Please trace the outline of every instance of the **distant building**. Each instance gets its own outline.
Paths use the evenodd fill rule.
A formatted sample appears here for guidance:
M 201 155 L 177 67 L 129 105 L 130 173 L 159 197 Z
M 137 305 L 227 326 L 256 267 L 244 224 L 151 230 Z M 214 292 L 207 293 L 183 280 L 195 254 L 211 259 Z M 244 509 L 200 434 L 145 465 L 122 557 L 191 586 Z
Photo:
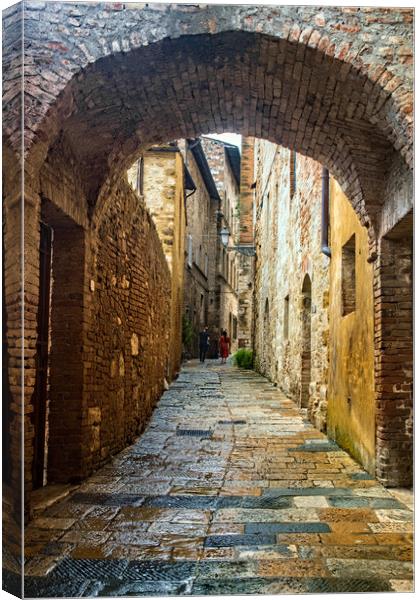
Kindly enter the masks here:
M 231 350 L 233 354 L 238 348 L 239 283 L 240 255 L 233 249 L 238 241 L 240 225 L 240 181 L 241 157 L 238 147 L 224 142 L 203 136 L 201 143 L 219 196 L 216 219 L 215 241 L 215 277 L 212 283 L 209 311 L 209 326 L 212 336 L 211 356 L 217 356 L 217 343 L 221 330 L 226 330 L 231 340 Z M 229 231 L 227 248 L 222 244 L 221 233 L 223 229 Z
M 182 140 L 169 144 L 151 148 L 133 165 L 128 174 L 131 185 L 143 198 L 156 225 L 172 277 L 171 318 L 171 357 L 168 372 L 172 377 L 178 369 L 181 344 L 184 358 L 197 358 L 199 333 L 207 325 L 209 329 L 211 343 L 208 357 L 214 358 L 218 357 L 218 343 L 221 331 L 226 330 L 231 340 L 231 352 L 235 352 L 238 347 L 239 317 L 239 293 L 242 286 L 248 293 L 252 286 L 252 271 L 246 273 L 247 282 L 242 282 L 240 276 L 243 263 L 250 260 L 234 250 L 240 236 L 240 192 L 241 154 L 237 147 L 214 139 L 204 137 L 195 139 Z M 222 244 L 221 234 L 222 229 L 229 231 L 227 248 Z

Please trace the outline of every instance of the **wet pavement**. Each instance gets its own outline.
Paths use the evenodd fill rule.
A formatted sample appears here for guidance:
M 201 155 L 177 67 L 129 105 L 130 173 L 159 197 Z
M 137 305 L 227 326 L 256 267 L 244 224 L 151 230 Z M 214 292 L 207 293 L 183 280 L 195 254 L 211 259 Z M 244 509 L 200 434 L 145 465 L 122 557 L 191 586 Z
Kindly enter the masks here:
M 191 361 L 162 397 L 146 431 L 133 446 L 127 448 L 65 499 L 44 510 L 26 529 L 25 596 L 48 597 L 239 594 L 412 591 L 412 511 L 359 467 L 348 455 L 307 422 L 295 404 L 259 375 L 209 361 L 205 367 Z

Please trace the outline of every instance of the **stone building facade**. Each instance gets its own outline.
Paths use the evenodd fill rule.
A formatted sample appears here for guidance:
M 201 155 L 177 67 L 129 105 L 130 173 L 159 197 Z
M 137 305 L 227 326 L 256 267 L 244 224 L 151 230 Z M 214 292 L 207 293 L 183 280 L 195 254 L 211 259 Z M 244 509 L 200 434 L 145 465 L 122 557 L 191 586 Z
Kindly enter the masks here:
M 377 287 L 374 266 L 369 258 L 368 231 L 361 223 L 337 181 L 330 176 L 328 186 L 330 220 L 329 218 L 326 254 L 321 253 L 323 224 L 322 203 L 322 168 L 319 163 L 271 143 L 257 140 L 254 147 L 256 243 L 257 250 L 255 288 L 255 335 L 256 367 L 307 411 L 311 420 L 357 459 L 367 471 L 380 477 L 383 461 L 388 467 L 392 461 L 389 450 L 383 454 L 384 439 L 392 430 L 398 443 L 406 449 L 406 461 L 394 462 L 393 477 L 382 480 L 389 485 L 410 483 L 412 466 L 411 349 L 411 212 L 402 220 L 393 233 L 382 241 L 388 252 L 383 265 L 384 281 L 389 276 L 389 289 L 380 304 L 386 314 L 400 314 L 402 324 L 398 334 L 389 326 L 381 327 L 374 308 Z M 388 350 L 392 346 L 395 359 L 386 362 L 389 387 L 375 381 L 375 361 L 384 354 L 375 350 L 378 336 Z M 385 419 L 382 415 L 383 406 L 377 402 L 386 390 L 390 395 L 401 394 L 401 401 Z M 399 351 L 406 358 L 405 369 L 400 368 Z M 396 276 L 395 265 L 400 259 L 401 273 Z
M 259 370 L 281 386 L 285 393 L 311 412 L 321 429 L 325 429 L 327 385 L 328 381 L 328 315 L 329 259 L 320 252 L 321 210 L 321 165 L 274 144 L 258 140 L 255 143 L 256 250 L 255 306 L 256 316 L 255 339 L 256 365 Z
M 241 149 L 240 199 L 239 204 L 239 235 L 237 241 L 244 251 L 239 256 L 238 316 L 238 347 L 252 349 L 254 345 L 254 309 L 255 253 L 254 223 L 255 219 L 254 211 L 255 201 L 255 190 L 256 184 L 254 172 L 254 156 L 255 138 L 242 136 Z
M 238 292 L 240 284 L 248 291 L 252 273 L 248 273 L 247 282 L 239 281 L 239 268 L 241 256 L 232 250 L 239 238 L 240 215 L 239 192 L 241 157 L 237 147 L 212 138 L 202 137 L 152 147 L 129 169 L 128 176 L 130 183 L 144 201 L 156 226 L 172 278 L 171 309 L 171 342 L 168 378 L 176 373 L 182 351 L 185 358 L 197 358 L 199 333 L 206 324 L 209 328 L 211 344 L 209 358 L 218 356 L 218 342 L 221 330 L 226 329 L 232 341 L 232 353 L 238 348 Z M 223 228 L 229 230 L 228 249 L 223 246 L 220 233 Z M 182 341 L 182 330 L 190 330 L 189 340 Z
M 190 329 L 191 338 L 184 348 L 185 358 L 195 358 L 199 356 L 199 334 L 205 326 L 209 326 L 209 331 L 211 343 L 211 351 L 208 355 L 213 355 L 217 344 L 217 328 L 214 323 L 217 249 L 218 245 L 217 232 L 217 213 L 220 201 L 219 194 L 214 181 L 203 148 L 200 138 L 193 140 L 185 140 L 178 142 L 183 151 L 184 159 L 192 180 L 192 190 L 188 194 L 186 201 L 187 218 L 185 244 L 184 275 L 184 305 L 183 312 L 184 326 Z
M 213 301 L 209 315 L 209 322 L 213 335 L 213 342 L 219 339 L 221 330 L 226 330 L 231 341 L 231 352 L 234 353 L 238 347 L 239 275 L 240 255 L 232 249 L 237 244 L 240 224 L 239 190 L 240 182 L 241 160 L 240 153 L 237 147 L 218 140 L 203 136 L 202 144 L 219 196 L 216 218 L 215 255 L 215 276 L 213 292 Z M 222 242 L 221 234 L 222 230 L 229 231 L 226 248 Z M 211 356 L 216 356 L 216 349 L 214 345 Z

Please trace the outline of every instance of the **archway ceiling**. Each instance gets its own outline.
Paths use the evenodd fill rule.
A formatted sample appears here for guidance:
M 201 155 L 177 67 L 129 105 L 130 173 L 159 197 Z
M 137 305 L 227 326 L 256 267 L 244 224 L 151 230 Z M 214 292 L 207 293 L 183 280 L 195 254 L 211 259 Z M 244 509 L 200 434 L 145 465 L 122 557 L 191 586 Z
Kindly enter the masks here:
M 231 32 L 218 35 L 185 36 L 177 40 L 166 40 L 140 50 L 103 59 L 80 75 L 71 83 L 72 115 L 62 123 L 62 131 L 87 170 L 92 186 L 91 191 L 93 200 L 105 177 L 112 172 L 126 167 L 139 151 L 148 144 L 217 131 L 231 131 L 264 138 L 296 150 L 317 160 L 329 167 L 354 202 L 361 202 L 362 195 L 369 204 L 381 204 L 379 191 L 384 179 L 384 171 L 393 154 L 392 144 L 370 120 L 373 105 L 372 97 L 381 91 L 371 87 L 369 80 L 347 65 L 313 49 L 260 35 L 240 32 Z
M 149 143 L 214 131 L 231 130 L 268 139 L 309 155 L 328 166 L 357 207 L 368 204 L 373 214 L 381 202 L 384 173 L 397 152 L 409 166 L 412 159 L 412 10 L 403 8 L 282 6 L 154 5 L 149 4 L 29 2 L 25 6 L 25 118 L 24 145 L 30 172 L 36 175 L 56 139 L 65 136 L 80 159 L 91 202 L 105 181 Z M 16 149 L 22 147 L 18 117 L 21 113 L 19 77 L 21 67 L 20 18 L 18 5 L 4 12 L 4 126 L 6 142 Z

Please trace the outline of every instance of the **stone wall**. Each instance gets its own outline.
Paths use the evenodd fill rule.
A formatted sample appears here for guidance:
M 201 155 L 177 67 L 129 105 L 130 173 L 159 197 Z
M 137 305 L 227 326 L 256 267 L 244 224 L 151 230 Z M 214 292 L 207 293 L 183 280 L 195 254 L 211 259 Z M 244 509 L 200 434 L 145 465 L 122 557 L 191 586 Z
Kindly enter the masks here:
M 413 287 L 413 214 L 410 212 L 381 239 L 380 255 L 374 267 L 375 321 L 375 353 L 376 413 L 377 429 L 376 433 L 377 477 L 387 485 L 400 486 L 411 486 L 413 479 Z
M 186 213 L 185 202 L 184 175 L 184 162 L 179 149 L 175 146 L 162 146 L 149 149 L 128 171 L 128 178 L 131 185 L 143 200 L 156 226 L 171 276 L 171 290 L 170 317 L 171 327 L 170 336 L 171 342 L 167 376 L 168 380 L 172 379 L 179 371 L 182 352 L 182 326 L 184 275 L 184 254 Z
M 321 254 L 321 165 L 268 142 L 257 141 L 255 148 L 256 209 L 255 347 L 257 368 L 277 384 L 302 407 L 307 407 L 310 419 L 356 458 L 369 473 L 374 474 L 386 485 L 410 485 L 412 478 L 413 418 L 412 395 L 412 213 L 408 212 L 380 241 L 378 259 L 373 263 L 369 248 L 369 235 L 337 182 L 330 177 L 330 216 L 329 239 L 331 259 Z M 389 193 L 408 198 L 409 183 L 397 177 Z
M 257 368 L 280 386 L 283 391 L 301 406 L 308 408 L 310 416 L 320 429 L 325 429 L 328 356 L 328 317 L 329 259 L 321 253 L 321 166 L 313 161 L 270 143 L 257 140 L 255 146 L 256 210 L 256 246 L 257 250 L 255 286 L 255 347 Z M 304 336 L 304 326 L 309 317 L 309 338 Z M 305 371 L 310 363 L 310 373 Z
M 91 319 L 86 332 L 86 344 L 84 360 L 86 404 L 83 412 L 82 433 L 85 442 L 83 462 L 84 472 L 88 473 L 102 462 L 134 440 L 147 423 L 155 403 L 163 390 L 169 360 L 170 310 L 171 285 L 169 272 L 155 226 L 144 205 L 123 178 L 107 199 L 108 208 L 103 214 L 91 246 L 90 315 Z
M 238 283 L 238 348 L 247 348 L 251 349 L 253 345 L 253 308 L 254 286 L 254 258 L 244 255 L 239 255 Z
M 38 194 L 28 189 L 25 216 L 26 230 L 31 232 L 25 247 L 26 266 L 25 319 L 26 354 L 25 455 L 25 499 L 27 514 L 30 514 L 30 493 L 34 486 L 34 448 L 43 444 L 34 415 L 34 393 L 39 375 L 37 369 L 38 317 L 40 220 L 50 227 L 53 233 L 52 283 L 49 335 L 49 372 L 47 397 L 41 398 L 47 413 L 46 431 L 48 436 L 46 477 L 47 483 L 81 480 L 133 440 L 144 427 L 163 388 L 168 365 L 169 355 L 171 278 L 156 228 L 144 204 L 122 177 L 103 192 L 93 215 L 87 200 L 78 161 L 64 135 L 51 151 L 40 174 Z M 9 239 L 13 217 L 9 204 L 4 206 L 7 211 L 5 273 L 8 283 L 7 336 L 13 335 L 10 277 L 12 272 Z M 21 427 L 16 427 L 14 412 L 19 412 L 19 405 L 12 402 L 10 423 L 11 451 L 21 447 Z M 14 350 L 9 357 L 9 383 L 12 394 L 17 384 L 13 368 L 19 372 L 18 355 Z M 11 482 L 19 477 L 18 461 L 11 467 Z
M 248 245 L 253 248 L 255 243 L 254 236 L 254 214 L 255 164 L 254 152 L 255 140 L 251 137 L 242 137 L 241 152 L 241 164 L 239 210 L 239 231 L 237 237 L 237 243 L 241 245 Z M 254 257 L 241 254 L 239 258 L 238 287 L 238 347 L 253 348 L 254 325 L 253 321 L 254 279 L 255 261 Z

